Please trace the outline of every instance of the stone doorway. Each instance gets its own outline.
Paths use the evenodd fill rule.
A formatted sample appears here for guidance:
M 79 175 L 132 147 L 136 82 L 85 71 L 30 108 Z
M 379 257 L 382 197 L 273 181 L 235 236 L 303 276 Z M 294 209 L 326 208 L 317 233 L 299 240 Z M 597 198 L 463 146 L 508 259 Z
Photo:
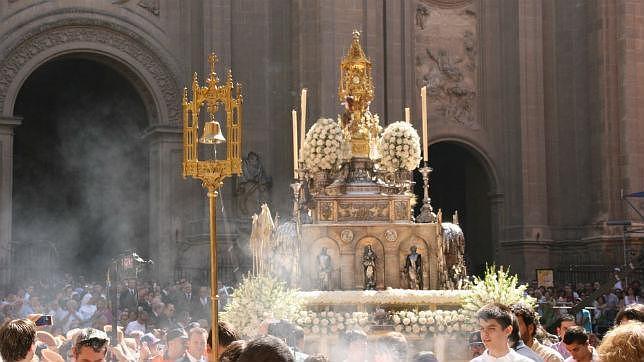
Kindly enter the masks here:
M 492 188 L 486 166 L 472 149 L 463 144 L 452 141 L 444 141 L 430 145 L 430 165 L 433 169 L 430 178 L 430 195 L 435 212 L 442 208 L 444 222 L 451 222 L 453 213 L 458 210 L 459 224 L 465 235 L 465 256 L 469 274 L 482 275 L 486 262 L 490 264 L 494 262 L 495 246 L 493 239 L 493 224 L 490 199 Z M 422 201 L 422 177 L 419 172 L 415 172 L 415 191 L 419 201 L 416 207 L 416 216 L 419 212 Z
M 150 217 L 148 147 L 140 135 L 149 123 L 144 102 L 130 81 L 106 62 L 99 61 L 96 56 L 73 54 L 56 58 L 47 62 L 33 71 L 23 84 L 16 99 L 14 114 L 22 118 L 22 124 L 15 129 L 14 146 L 13 219 L 12 238 L 15 247 L 43 248 L 53 250 L 61 271 L 101 279 L 111 258 L 126 250 L 135 249 L 146 257 L 149 252 L 149 221 Z M 38 271 L 38 266 L 20 265 L 23 269 Z

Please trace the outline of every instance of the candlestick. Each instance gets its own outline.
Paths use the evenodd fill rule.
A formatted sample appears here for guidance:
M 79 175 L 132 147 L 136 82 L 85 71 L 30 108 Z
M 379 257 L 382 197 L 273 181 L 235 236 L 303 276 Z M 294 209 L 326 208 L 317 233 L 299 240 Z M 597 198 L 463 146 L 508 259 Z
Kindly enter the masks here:
M 301 126 L 300 145 L 303 145 L 304 143 L 305 136 L 306 132 L 306 122 L 307 108 L 306 110 L 307 104 L 307 89 L 303 88 L 301 92 Z
M 410 123 L 411 122 L 410 119 L 410 109 L 409 107 L 405 107 L 404 109 L 405 115 L 405 121 L 406 123 Z
M 293 109 L 292 112 L 292 123 L 293 133 L 292 137 L 293 149 L 293 161 L 294 179 L 298 178 L 298 154 L 297 131 L 297 113 L 295 109 Z
M 431 205 L 431 200 L 429 196 L 429 175 L 432 170 L 429 166 L 428 168 L 426 161 L 423 167 L 419 169 L 423 177 L 423 186 L 424 194 L 423 203 L 420 214 L 416 219 L 416 222 L 421 223 L 427 223 L 436 222 L 437 218 L 435 213 L 433 213 L 433 209 Z
M 428 129 L 427 120 L 427 99 L 426 86 L 421 87 L 421 103 L 422 125 L 423 149 L 423 160 L 428 163 L 428 150 L 427 127 Z

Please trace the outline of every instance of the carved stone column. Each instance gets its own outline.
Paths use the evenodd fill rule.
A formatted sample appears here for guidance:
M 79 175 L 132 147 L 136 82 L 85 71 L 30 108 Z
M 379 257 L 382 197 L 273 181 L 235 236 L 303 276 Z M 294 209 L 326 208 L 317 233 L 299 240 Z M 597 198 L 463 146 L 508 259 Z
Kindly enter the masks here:
M 21 118 L 9 117 L 0 117 L 0 285 L 7 285 L 10 281 L 10 263 L 11 249 L 12 227 L 12 195 L 13 173 L 13 144 L 14 128 L 21 124 Z

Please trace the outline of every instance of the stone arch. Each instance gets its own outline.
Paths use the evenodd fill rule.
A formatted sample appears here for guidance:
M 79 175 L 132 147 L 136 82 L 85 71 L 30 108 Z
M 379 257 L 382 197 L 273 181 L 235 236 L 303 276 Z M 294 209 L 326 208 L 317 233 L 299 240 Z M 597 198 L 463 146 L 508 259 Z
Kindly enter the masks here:
M 361 261 L 364 251 L 366 245 L 371 244 L 372 248 L 376 255 L 376 281 L 377 289 L 384 289 L 385 283 L 385 252 L 383 243 L 378 238 L 371 236 L 365 236 L 358 241 L 355 245 L 354 266 L 355 266 L 354 270 L 355 275 L 354 282 L 355 283 L 354 287 L 359 290 L 364 289 L 364 275 Z
M 423 285 L 424 289 L 430 289 L 429 277 L 430 273 L 430 268 L 431 250 L 429 245 L 423 238 L 413 235 L 401 241 L 398 248 L 398 261 L 401 269 L 404 268 L 406 256 L 409 254 L 411 245 L 415 245 L 417 248 L 417 252 L 421 254 L 423 271 Z M 402 275 L 399 279 L 400 287 L 405 289 L 408 287 L 402 284 Z
M 139 29 L 130 29 L 115 20 L 83 18 L 83 14 L 72 13 L 73 18 L 64 18 L 53 21 L 41 18 L 25 26 L 28 30 L 10 44 L 1 46 L 6 56 L 0 60 L 0 115 L 12 116 L 16 98 L 23 83 L 34 70 L 51 59 L 71 54 L 93 57 L 111 66 L 128 78 L 137 89 L 146 103 L 150 124 L 178 123 L 180 116 L 181 89 L 177 79 L 178 75 L 173 62 L 162 47 L 153 45 L 141 34 Z
M 443 220 L 447 222 L 451 221 L 454 210 L 459 212 L 460 225 L 463 229 L 465 236 L 466 261 L 468 265 L 468 272 L 475 274 L 483 271 L 486 263 L 492 263 L 496 257 L 496 244 L 500 222 L 499 209 L 502 199 L 498 193 L 499 183 L 496 171 L 491 158 L 478 143 L 465 137 L 446 136 L 438 138 L 430 145 L 430 164 L 434 171 L 430 177 L 430 195 L 434 209 L 443 209 Z M 422 189 L 415 188 L 417 195 L 422 194 Z
M 317 284 L 317 257 L 320 253 L 323 247 L 327 247 L 327 252 L 331 259 L 333 270 L 331 277 L 331 290 L 335 290 L 340 288 L 340 267 L 341 263 L 340 248 L 336 241 L 328 237 L 323 237 L 314 241 L 311 245 L 306 254 L 306 271 L 309 281 L 310 289 L 314 290 L 318 290 L 319 288 Z
M 492 193 L 496 193 L 500 186 L 500 182 L 497 171 L 497 168 L 493 159 L 484 146 L 475 140 L 467 138 L 455 136 L 442 136 L 430 141 L 430 147 L 435 144 L 442 143 L 451 143 L 462 147 L 468 150 L 474 158 L 475 158 L 483 165 Z M 430 153 L 430 162 L 431 160 L 431 151 Z

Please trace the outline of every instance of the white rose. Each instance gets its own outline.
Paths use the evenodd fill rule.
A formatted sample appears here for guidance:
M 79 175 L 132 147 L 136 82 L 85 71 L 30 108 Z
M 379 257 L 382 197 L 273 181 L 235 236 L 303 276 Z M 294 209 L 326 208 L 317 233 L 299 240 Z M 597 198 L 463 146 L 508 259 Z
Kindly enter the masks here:
M 322 325 L 325 326 L 329 325 L 329 321 L 326 319 L 322 319 L 321 322 Z
M 418 323 L 422 325 L 428 324 L 427 323 L 427 319 L 425 317 L 421 317 L 418 319 Z
M 410 332 L 412 331 L 412 327 L 410 326 L 406 326 L 405 329 L 406 332 Z
M 403 322 L 404 325 L 409 325 L 411 322 L 409 318 L 404 318 L 402 322 Z
M 328 317 L 334 317 L 335 314 L 333 313 L 335 312 L 329 311 L 327 314 Z
M 394 315 L 393 318 L 394 323 L 396 324 L 400 324 L 401 320 L 399 316 L 398 315 Z
M 315 318 L 314 320 L 313 318 L 313 323 L 314 325 L 318 325 L 320 323 L 320 319 L 319 318 Z
M 402 332 L 403 328 L 401 325 L 396 325 L 394 328 L 396 332 L 400 332 L 398 333 Z
M 420 327 L 416 325 L 415 324 L 412 328 L 412 332 L 416 334 L 418 334 L 420 331 Z

